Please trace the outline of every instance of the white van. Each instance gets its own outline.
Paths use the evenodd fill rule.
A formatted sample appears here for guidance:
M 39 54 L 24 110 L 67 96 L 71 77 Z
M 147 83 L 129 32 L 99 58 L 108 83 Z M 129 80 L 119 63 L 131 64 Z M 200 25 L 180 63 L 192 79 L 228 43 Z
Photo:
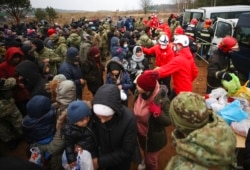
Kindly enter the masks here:
M 232 5 L 230 6 L 221 6 L 205 7 L 201 7 L 197 9 L 184 9 L 183 19 L 182 26 L 184 27 L 190 22 L 192 18 L 196 18 L 199 20 L 204 20 L 207 18 L 214 20 L 218 17 L 226 19 L 238 18 L 241 13 L 250 12 L 250 6 L 248 5 Z

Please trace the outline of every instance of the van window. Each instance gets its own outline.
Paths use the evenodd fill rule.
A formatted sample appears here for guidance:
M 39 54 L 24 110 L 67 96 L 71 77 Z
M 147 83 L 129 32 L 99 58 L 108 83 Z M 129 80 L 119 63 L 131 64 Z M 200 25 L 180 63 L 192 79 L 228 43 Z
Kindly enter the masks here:
M 217 25 L 216 35 L 215 36 L 219 37 L 217 38 L 222 38 L 228 35 L 231 36 L 232 34 L 232 26 L 230 24 L 223 22 L 218 22 Z
M 248 27 L 241 27 L 237 28 L 235 32 L 235 36 L 239 44 L 242 45 L 246 46 L 250 48 L 250 28 Z
M 218 17 L 226 19 L 239 18 L 239 16 L 240 14 L 246 12 L 250 12 L 248 11 L 232 11 L 228 12 L 223 12 L 211 13 L 211 14 L 210 18 L 212 19 L 216 19 L 216 17 Z
M 191 20 L 191 19 L 195 18 L 199 20 L 201 17 L 202 19 L 203 13 L 197 12 L 188 12 L 186 11 L 184 16 L 184 20 L 183 23 L 186 24 L 190 22 Z

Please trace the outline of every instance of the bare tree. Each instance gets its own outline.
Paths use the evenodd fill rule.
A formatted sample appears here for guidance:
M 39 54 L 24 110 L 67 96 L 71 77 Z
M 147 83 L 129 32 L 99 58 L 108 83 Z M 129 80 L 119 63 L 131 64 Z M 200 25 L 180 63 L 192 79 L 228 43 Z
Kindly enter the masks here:
M 16 22 L 18 25 L 20 22 L 20 18 L 25 16 L 32 8 L 31 7 L 30 0 L 0 0 L 0 7 L 1 11 L 3 11 L 10 15 Z
M 145 15 L 146 15 L 150 7 L 151 5 L 152 7 L 152 0 L 140 0 L 140 6 L 142 9 Z

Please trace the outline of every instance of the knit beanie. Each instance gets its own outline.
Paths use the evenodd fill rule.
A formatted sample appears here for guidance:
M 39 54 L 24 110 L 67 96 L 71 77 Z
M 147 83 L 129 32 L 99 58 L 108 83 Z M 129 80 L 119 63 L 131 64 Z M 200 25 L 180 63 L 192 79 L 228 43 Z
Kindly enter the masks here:
M 52 34 L 56 33 L 56 30 L 52 28 L 50 28 L 49 30 L 48 28 L 47 35 L 49 38 Z
M 34 39 L 31 41 L 33 45 L 34 44 L 36 47 L 36 51 L 39 52 L 44 48 L 44 44 L 42 40 L 38 39 Z
M 51 103 L 49 98 L 45 96 L 41 95 L 35 95 L 37 96 L 33 96 L 28 102 L 26 106 L 27 108 L 27 114 L 32 118 L 39 118 L 48 113 L 51 108 Z
M 89 51 L 89 55 L 90 57 L 94 57 L 98 54 L 100 54 L 100 52 L 99 48 L 95 47 L 91 47 Z
M 140 75 L 139 76 L 137 79 L 136 84 L 137 82 L 137 85 L 145 91 L 153 91 L 155 88 L 157 81 L 157 77 L 153 72 L 149 71 L 147 72 L 148 71 L 144 72 Z
M 69 124 L 73 124 L 85 118 L 86 117 L 91 115 L 91 111 L 87 104 L 84 102 L 80 100 L 75 101 L 71 102 L 67 108 L 67 115 L 69 123 Z
M 188 134 L 194 130 L 198 129 L 204 126 L 208 121 L 209 117 L 209 113 L 204 99 L 201 95 L 191 92 L 181 92 L 173 99 L 170 105 L 170 117 L 175 128 L 182 132 L 186 134 Z
M 114 61 L 112 61 L 112 63 L 111 61 L 109 65 L 110 71 L 117 70 L 121 70 L 121 65 L 118 63 Z
M 110 107 L 106 105 L 100 104 L 94 104 L 93 106 L 93 110 L 96 115 L 103 116 L 110 116 L 114 115 L 115 111 Z
M 67 50 L 66 57 L 67 55 L 67 61 L 73 62 L 78 61 L 79 61 L 79 52 L 77 48 L 73 47 L 69 47 Z

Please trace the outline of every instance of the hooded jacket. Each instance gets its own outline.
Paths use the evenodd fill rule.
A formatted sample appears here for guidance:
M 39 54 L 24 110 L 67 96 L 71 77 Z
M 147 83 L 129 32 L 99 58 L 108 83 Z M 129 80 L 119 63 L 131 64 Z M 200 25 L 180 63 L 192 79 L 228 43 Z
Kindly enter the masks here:
M 124 64 L 124 68 L 130 73 L 130 78 L 131 76 L 132 81 L 134 81 L 136 77 L 141 71 L 148 70 L 149 68 L 149 64 L 148 57 L 147 59 L 143 53 L 142 56 L 138 57 L 136 55 L 136 49 L 138 48 L 142 48 L 139 46 L 135 46 L 133 49 L 133 54 L 129 59 L 128 57 L 127 62 L 123 62 L 126 64 Z
M 176 56 L 167 64 L 163 66 L 156 70 L 159 74 L 160 78 L 163 78 L 172 75 L 173 84 L 173 88 L 176 94 L 178 94 L 182 91 L 192 91 L 192 83 L 197 76 L 198 74 L 198 70 L 193 57 L 191 53 L 189 48 L 184 48 L 177 52 L 176 51 Z
M 137 134 L 136 119 L 133 113 L 128 108 L 121 104 L 120 94 L 119 90 L 116 85 L 109 84 L 105 84 L 99 88 L 93 99 L 93 104 L 102 104 L 111 107 L 115 112 L 111 120 L 102 124 L 99 119 L 94 115 L 92 120 L 93 122 L 93 128 L 98 140 L 99 148 L 99 152 L 98 163 L 100 169 L 113 170 L 129 170 L 132 157 L 135 151 L 136 146 L 137 142 Z
M 210 118 L 211 122 L 207 123 L 205 126 L 190 133 L 187 137 L 181 138 L 175 130 L 172 134 L 173 142 L 176 146 L 177 155 L 171 158 L 165 170 L 180 169 L 190 170 L 197 169 L 201 170 L 214 169 L 232 169 L 232 167 L 236 165 L 236 157 L 235 153 L 236 139 L 234 134 L 230 127 L 226 123 L 223 119 L 216 115 L 217 114 L 211 113 Z
M 15 47 L 11 47 L 9 48 L 8 48 L 5 54 L 5 58 L 4 56 L 5 61 L 4 62 L 0 64 L 0 76 L 1 78 L 5 78 L 14 77 L 15 73 L 15 69 L 16 65 L 11 64 L 11 58 L 12 60 L 15 55 L 15 54 L 19 54 L 20 57 L 21 55 L 21 60 L 24 59 L 24 55 L 20 48 Z
M 48 83 L 42 76 L 39 71 L 39 69 L 37 65 L 31 61 L 27 60 L 26 60 L 17 65 L 15 71 L 16 69 L 17 74 L 22 76 L 24 79 L 24 84 L 30 93 L 31 98 L 32 97 L 35 95 L 43 95 L 49 97 L 50 97 L 50 95 L 45 89 L 45 84 Z
M 60 110 L 62 110 L 66 109 L 69 104 L 73 101 L 77 99 L 76 94 L 76 88 L 74 82 L 70 80 L 65 80 L 61 82 L 56 89 L 56 100 L 60 105 Z
M 120 61 L 124 61 L 123 60 L 126 56 L 126 51 L 125 53 L 119 43 L 120 40 L 118 40 L 120 39 L 114 36 L 113 38 L 112 36 L 111 43 L 111 57 L 119 57 Z
M 130 75 L 125 70 L 122 64 L 117 57 L 114 57 L 114 58 L 107 62 L 107 67 L 106 65 L 107 72 L 106 79 L 105 83 L 108 84 L 113 84 L 120 85 L 118 84 L 122 85 L 122 89 L 124 90 L 126 94 L 128 94 L 128 90 L 132 88 L 133 86 L 133 84 L 131 80 Z M 120 73 L 116 81 L 112 78 L 111 68 L 110 67 L 112 63 L 117 63 L 117 64 L 120 68 Z
M 81 83 L 80 79 L 82 78 L 82 74 L 80 66 L 77 63 L 77 65 L 72 62 L 76 57 L 73 58 L 73 57 L 69 59 L 69 57 L 67 57 L 66 60 L 61 65 L 58 70 L 58 74 L 62 74 L 68 79 L 66 80 L 71 80 L 75 83 L 76 87 L 77 98 L 81 99 L 82 97 L 82 93 L 83 85 Z
M 36 142 L 41 144 L 45 144 L 49 143 L 52 139 L 55 132 L 55 128 L 56 116 L 55 108 L 52 107 L 50 103 L 50 99 L 44 96 L 40 95 L 41 96 L 34 96 L 38 99 L 37 100 L 33 100 L 31 99 L 27 105 L 27 111 L 28 113 L 24 118 L 22 123 L 24 131 L 24 134 L 27 142 L 30 143 Z M 43 108 L 49 108 L 49 110 Z

